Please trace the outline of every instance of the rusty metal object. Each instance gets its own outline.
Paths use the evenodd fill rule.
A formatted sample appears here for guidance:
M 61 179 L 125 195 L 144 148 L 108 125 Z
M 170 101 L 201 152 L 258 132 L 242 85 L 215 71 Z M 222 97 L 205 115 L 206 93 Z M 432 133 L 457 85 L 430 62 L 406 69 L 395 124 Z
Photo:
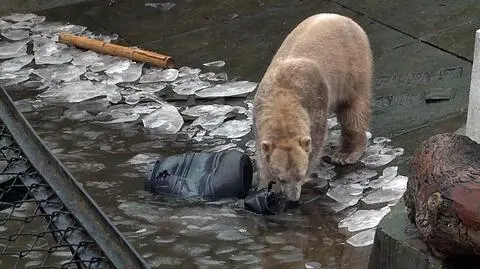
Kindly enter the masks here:
M 454 255 L 480 255 L 480 145 L 465 136 L 450 134 L 441 134 L 432 137 L 425 141 L 412 160 L 411 169 L 411 174 L 404 197 L 409 219 L 419 230 L 422 239 L 431 249 L 436 256 L 443 258 Z
M 0 226 L 12 220 L 23 224 L 18 232 L 6 237 L 0 236 L 0 239 L 8 238 L 8 242 L 0 245 L 0 254 L 2 262 L 11 257 L 21 258 L 33 251 L 40 251 L 31 247 L 21 250 L 17 249 L 12 250 L 9 246 L 15 244 L 17 237 L 23 243 L 27 235 L 34 238 L 45 238 L 51 235 L 58 242 L 54 246 L 43 251 L 49 255 L 61 247 L 68 247 L 74 256 L 69 263 L 78 264 L 78 268 L 150 268 L 143 259 L 99 208 L 96 204 L 41 140 L 20 112 L 16 109 L 10 96 L 0 86 L 0 175 L 2 180 L 0 184 L 0 204 L 10 206 L 13 211 L 20 206 L 29 204 L 37 208 L 32 216 L 28 216 L 24 218 L 12 218 L 12 214 L 5 218 L 0 215 Z M 25 225 L 41 218 L 45 219 L 47 228 L 40 235 L 24 229 Z M 29 193 L 17 199 L 12 195 L 7 202 L 5 194 L 16 189 L 21 189 L 21 193 Z
M 109 43 L 89 38 L 83 36 L 79 36 L 67 33 L 61 33 L 59 37 L 59 42 L 72 46 L 75 46 L 80 48 L 92 50 L 92 51 L 105 54 L 123 57 L 137 61 L 146 63 L 164 68 L 170 68 L 174 66 L 174 61 L 172 57 L 153 52 L 140 49 L 127 47 Z

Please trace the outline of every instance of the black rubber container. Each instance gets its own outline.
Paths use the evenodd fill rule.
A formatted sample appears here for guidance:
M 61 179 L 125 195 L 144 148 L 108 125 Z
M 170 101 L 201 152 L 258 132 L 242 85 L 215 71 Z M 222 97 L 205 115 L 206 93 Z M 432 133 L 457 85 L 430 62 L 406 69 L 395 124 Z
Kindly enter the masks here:
M 230 198 L 235 197 L 241 199 L 246 197 L 252 184 L 253 169 L 251 160 L 247 155 L 235 150 L 210 153 L 187 153 L 168 157 L 161 161 L 157 161 L 149 172 L 145 182 L 145 189 L 150 192 L 155 193 L 166 193 L 178 195 L 184 197 L 200 196 L 204 199 L 212 201 L 224 198 Z

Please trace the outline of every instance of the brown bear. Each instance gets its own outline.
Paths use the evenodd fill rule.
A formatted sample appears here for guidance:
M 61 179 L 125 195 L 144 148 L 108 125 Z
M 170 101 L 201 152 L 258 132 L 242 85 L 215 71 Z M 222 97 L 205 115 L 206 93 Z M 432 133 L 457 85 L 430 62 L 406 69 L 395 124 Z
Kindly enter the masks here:
M 371 112 L 371 86 L 373 67 L 372 54 L 368 37 L 362 28 L 351 19 L 341 15 L 324 13 L 312 16 L 304 20 L 287 36 L 276 53 L 258 87 L 254 100 L 254 129 L 256 141 L 256 160 L 259 179 L 264 185 L 273 180 L 289 201 L 299 201 L 302 185 L 310 180 L 312 172 L 321 162 L 322 152 L 327 132 L 327 118 L 332 113 L 336 114 L 341 126 L 342 137 L 340 148 L 331 156 L 334 163 L 342 165 L 356 163 L 363 154 L 367 143 L 366 132 L 370 124 Z

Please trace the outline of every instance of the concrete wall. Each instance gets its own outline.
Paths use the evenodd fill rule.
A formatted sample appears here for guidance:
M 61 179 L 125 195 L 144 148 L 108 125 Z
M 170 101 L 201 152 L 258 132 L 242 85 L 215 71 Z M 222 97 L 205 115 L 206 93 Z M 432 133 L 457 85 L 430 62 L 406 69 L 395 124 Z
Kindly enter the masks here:
M 15 12 L 21 13 L 32 12 L 48 9 L 60 6 L 63 6 L 76 3 L 87 1 L 88 0 L 0 0 L 0 15 L 6 15 Z
M 470 90 L 469 97 L 469 103 L 467 120 L 466 129 L 466 135 L 478 143 L 480 143 L 480 30 L 477 30 L 475 38 L 475 48 L 473 65 L 472 69 Z

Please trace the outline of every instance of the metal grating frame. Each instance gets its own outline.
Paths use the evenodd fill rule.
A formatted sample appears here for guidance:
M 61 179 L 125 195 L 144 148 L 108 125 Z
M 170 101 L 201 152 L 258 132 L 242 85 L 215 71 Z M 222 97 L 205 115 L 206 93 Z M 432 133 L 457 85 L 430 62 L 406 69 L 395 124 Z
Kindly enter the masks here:
M 0 268 L 129 268 L 136 269 L 149 268 L 146 263 L 102 212 L 95 203 L 78 184 L 73 177 L 45 146 L 15 106 L 5 90 L 0 87 Z

